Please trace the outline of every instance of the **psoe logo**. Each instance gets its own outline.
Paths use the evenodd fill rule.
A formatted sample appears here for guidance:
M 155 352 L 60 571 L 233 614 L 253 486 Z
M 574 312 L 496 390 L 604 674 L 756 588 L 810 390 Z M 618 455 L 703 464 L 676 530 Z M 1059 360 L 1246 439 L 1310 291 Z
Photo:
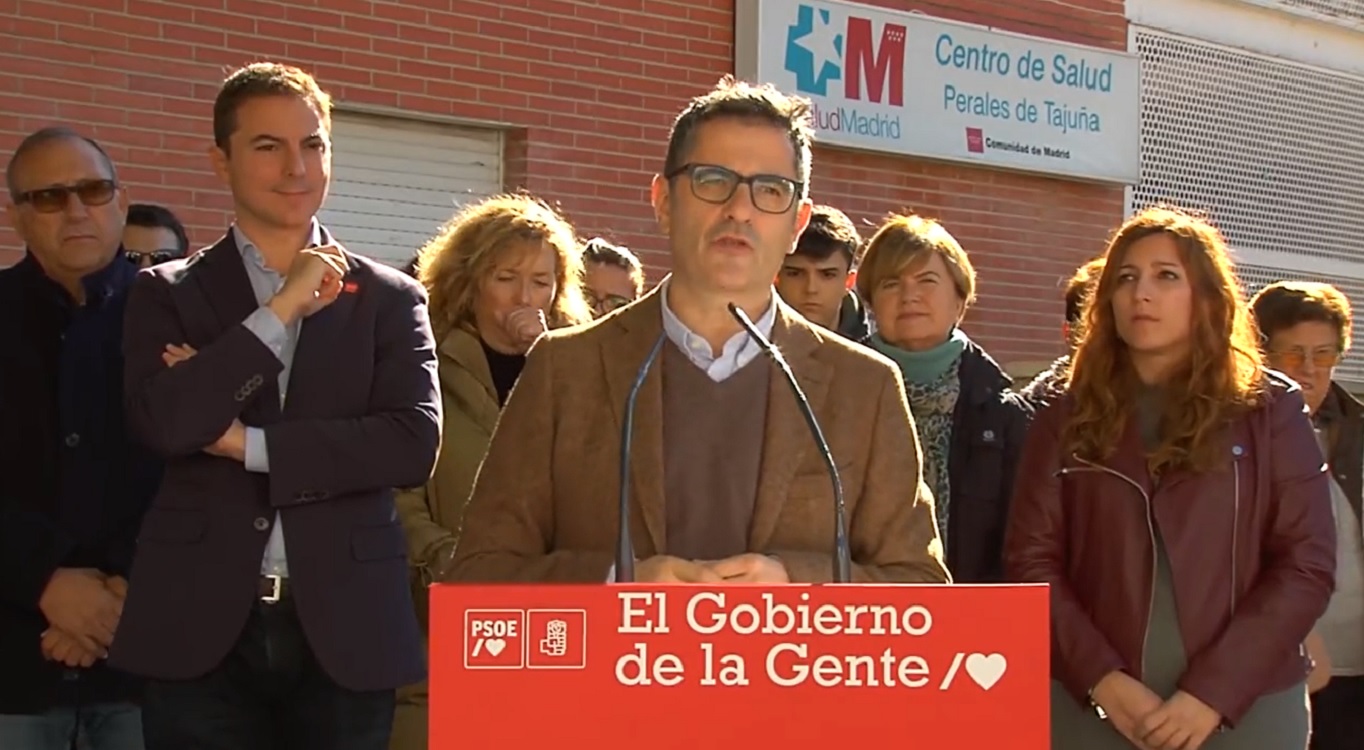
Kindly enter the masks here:
M 801 3 L 797 9 L 796 23 L 788 25 L 784 68 L 795 75 L 797 89 L 802 93 L 826 97 L 830 96 L 830 81 L 842 81 L 842 98 L 903 107 L 906 27 L 899 24 L 881 23 L 879 43 L 874 37 L 872 19 L 849 15 L 841 26 L 831 10 Z

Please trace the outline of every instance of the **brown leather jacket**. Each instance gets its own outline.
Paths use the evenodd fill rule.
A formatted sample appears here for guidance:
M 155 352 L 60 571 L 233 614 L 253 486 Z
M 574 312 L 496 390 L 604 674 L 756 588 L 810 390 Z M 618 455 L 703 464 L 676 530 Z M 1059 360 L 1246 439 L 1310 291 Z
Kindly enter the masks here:
M 1173 472 L 1153 486 L 1137 425 L 1131 420 L 1117 450 L 1107 461 L 1091 463 L 1062 453 L 1061 435 L 1072 405 L 1068 396 L 1039 413 L 1023 449 L 1005 544 L 1005 570 L 1010 580 L 1051 584 L 1052 674 L 1084 705 L 1097 682 L 1112 670 L 1123 670 L 1139 679 L 1155 574 L 1154 537 L 1158 528 L 1170 558 L 1181 630 L 1190 661 L 1179 687 L 1216 710 L 1232 727 L 1259 697 L 1304 679 L 1309 666 L 1301 643 L 1325 609 L 1334 586 L 1335 533 L 1327 475 L 1299 387 L 1274 376 L 1266 404 L 1233 422 L 1228 433 L 1228 467 L 1205 473 Z

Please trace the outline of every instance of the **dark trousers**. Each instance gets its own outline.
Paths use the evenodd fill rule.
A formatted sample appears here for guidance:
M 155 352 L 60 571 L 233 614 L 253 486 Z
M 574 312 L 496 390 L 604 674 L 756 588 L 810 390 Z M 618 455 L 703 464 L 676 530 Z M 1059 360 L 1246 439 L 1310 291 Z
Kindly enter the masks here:
M 1312 717 L 1312 735 L 1310 745 L 1310 750 L 1358 750 L 1364 746 L 1364 676 L 1333 677 L 1325 688 L 1311 695 Z
M 357 692 L 340 687 L 322 669 L 309 646 L 298 619 L 291 596 L 276 603 L 257 602 L 236 645 L 218 667 L 202 677 L 187 681 L 150 681 L 147 686 L 142 710 L 146 750 L 387 750 L 395 706 L 395 691 Z

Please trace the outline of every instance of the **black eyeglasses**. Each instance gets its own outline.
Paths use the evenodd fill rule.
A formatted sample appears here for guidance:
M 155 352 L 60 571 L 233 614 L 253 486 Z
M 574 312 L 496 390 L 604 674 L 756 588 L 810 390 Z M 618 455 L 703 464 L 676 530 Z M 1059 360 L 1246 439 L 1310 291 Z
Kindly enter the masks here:
M 692 193 L 697 199 L 714 204 L 724 204 L 730 200 L 740 184 L 749 184 L 751 202 L 757 209 L 766 213 L 781 214 L 789 210 L 804 187 L 802 183 L 779 175 L 763 174 L 744 176 L 723 166 L 698 164 L 686 164 L 666 174 L 665 178 L 669 180 L 684 173 L 688 174 Z
M 631 303 L 634 300 L 615 294 L 607 294 L 599 295 L 589 289 L 584 289 L 584 295 L 589 304 L 598 315 L 604 315 Z
M 175 259 L 180 256 L 176 252 L 167 250 L 144 253 L 128 250 L 124 252 L 124 259 L 130 263 L 141 268 L 149 267 L 161 264 Z
M 70 196 L 75 194 L 86 207 L 107 205 L 116 195 L 118 184 L 113 180 L 101 179 L 99 180 L 84 180 L 71 185 L 56 186 L 32 190 L 20 193 L 15 196 L 16 205 L 30 204 L 36 211 L 43 213 L 55 213 L 66 209 L 69 205 Z

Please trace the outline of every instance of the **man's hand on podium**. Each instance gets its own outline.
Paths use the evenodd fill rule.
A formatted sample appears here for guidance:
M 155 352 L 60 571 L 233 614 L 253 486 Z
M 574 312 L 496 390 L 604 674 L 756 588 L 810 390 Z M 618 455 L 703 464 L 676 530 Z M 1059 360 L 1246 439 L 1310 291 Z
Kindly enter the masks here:
M 697 584 L 730 582 L 737 583 L 785 584 L 790 582 L 786 568 L 777 557 L 753 553 L 748 553 L 714 561 L 693 561 L 666 555 L 658 555 L 639 562 L 636 573 L 636 581 L 643 583 L 692 583 Z
M 642 583 L 721 583 L 724 579 L 706 564 L 666 555 L 658 555 L 639 562 L 636 571 L 635 581 Z
M 727 582 L 779 584 L 790 583 L 789 576 L 784 564 L 776 557 L 762 554 L 748 553 L 708 563 L 709 568 Z

